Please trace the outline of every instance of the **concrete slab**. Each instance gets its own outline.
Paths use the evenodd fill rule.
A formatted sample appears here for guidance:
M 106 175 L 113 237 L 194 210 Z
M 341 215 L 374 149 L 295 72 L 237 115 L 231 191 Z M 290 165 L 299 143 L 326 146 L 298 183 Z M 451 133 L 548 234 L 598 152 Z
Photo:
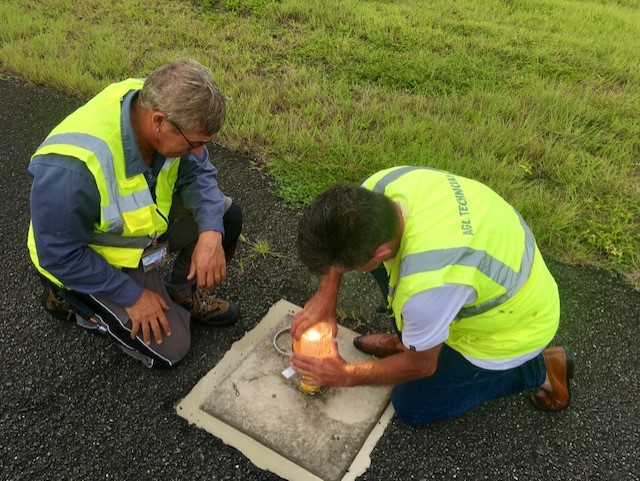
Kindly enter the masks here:
M 290 351 L 291 337 L 284 330 L 289 327 L 291 316 L 301 308 L 281 299 L 273 306 L 263 320 L 232 347 L 218 364 L 194 388 L 177 406 L 178 414 L 238 449 L 260 468 L 271 471 L 288 480 L 304 481 L 308 480 L 349 481 L 362 474 L 370 464 L 369 456 L 393 414 L 393 409 L 389 403 L 391 386 L 367 386 L 351 388 L 326 388 L 312 396 L 302 393 L 299 387 L 299 375 L 287 380 L 281 373 L 289 366 L 288 357 L 278 352 L 274 346 L 274 337 L 280 332 L 276 342 L 281 350 Z M 341 354 L 348 362 L 356 362 L 369 357 L 353 348 L 352 341 L 357 334 L 341 325 L 338 337 L 338 347 Z

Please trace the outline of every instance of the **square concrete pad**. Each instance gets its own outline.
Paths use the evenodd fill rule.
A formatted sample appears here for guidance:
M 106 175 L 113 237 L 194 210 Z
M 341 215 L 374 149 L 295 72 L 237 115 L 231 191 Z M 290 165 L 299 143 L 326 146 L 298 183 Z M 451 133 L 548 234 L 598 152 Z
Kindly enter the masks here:
M 313 397 L 299 391 L 299 375 L 287 380 L 280 373 L 290 365 L 288 357 L 278 352 L 274 346 L 274 337 L 279 333 L 276 341 L 281 350 L 291 351 L 291 338 L 286 330 L 290 327 L 291 316 L 301 308 L 282 300 L 273 306 L 263 320 L 232 347 L 214 369 L 207 374 L 177 406 L 178 414 L 238 449 L 259 467 L 273 472 L 286 479 L 300 481 L 308 480 L 345 481 L 354 479 L 365 471 L 370 462 L 369 455 L 394 413 L 389 403 L 391 386 L 367 386 L 347 388 L 325 388 Z M 357 333 L 341 326 L 338 335 L 338 349 L 343 358 L 349 363 L 370 358 L 355 349 L 352 342 Z

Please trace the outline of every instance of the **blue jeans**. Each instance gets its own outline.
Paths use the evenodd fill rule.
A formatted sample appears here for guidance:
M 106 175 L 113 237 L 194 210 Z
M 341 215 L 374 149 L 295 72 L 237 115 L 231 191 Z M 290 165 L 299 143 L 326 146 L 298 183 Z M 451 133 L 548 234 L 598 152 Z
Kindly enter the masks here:
M 475 366 L 455 350 L 443 343 L 438 359 L 437 368 L 433 375 L 395 386 L 390 397 L 398 417 L 408 424 L 416 427 L 438 421 L 452 419 L 492 399 L 515 395 L 529 388 L 539 386 L 544 382 L 546 375 L 546 368 L 543 355 L 539 355 L 522 365 L 511 369 L 500 371 L 488 370 Z M 383 267 L 371 272 L 379 285 L 386 302 L 388 290 L 388 278 Z M 390 318 L 396 331 L 401 340 L 401 333 L 397 330 L 394 319 Z

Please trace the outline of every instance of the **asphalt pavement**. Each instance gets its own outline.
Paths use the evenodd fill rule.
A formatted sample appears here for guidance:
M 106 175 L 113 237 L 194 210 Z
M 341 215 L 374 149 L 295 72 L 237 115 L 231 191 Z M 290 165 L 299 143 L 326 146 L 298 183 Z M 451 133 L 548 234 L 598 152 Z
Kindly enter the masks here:
M 30 156 L 54 126 L 83 102 L 78 99 L 9 79 L 0 79 L 0 179 L 0 244 L 3 250 L 0 289 L 0 480 L 276 480 L 280 477 L 257 468 L 239 452 L 176 416 L 174 407 L 220 359 L 231 345 L 263 318 L 270 306 L 282 298 L 301 306 L 316 284 L 296 259 L 292 248 L 298 211 L 281 203 L 272 184 L 246 156 L 217 147 L 211 148 L 211 160 L 219 169 L 222 188 L 242 205 L 245 215 L 245 234 L 249 241 L 266 240 L 272 250 L 265 256 L 256 255 L 245 242 L 240 246 L 221 295 L 235 299 L 243 309 L 238 325 L 218 331 L 195 326 L 192 350 L 185 360 L 173 370 L 146 369 L 104 338 L 85 333 L 71 323 L 53 320 L 39 306 L 40 287 L 25 246 L 28 226 L 30 178 L 26 170 Z M 394 418 L 372 454 L 371 466 L 359 480 L 640 480 L 640 414 L 638 398 L 640 391 L 638 344 L 640 337 L 640 294 L 620 280 L 600 270 L 565 265 L 546 258 L 561 290 L 562 324 L 553 344 L 571 346 L 577 362 L 570 409 L 549 415 L 535 410 L 524 395 L 493 401 L 458 419 L 419 429 L 409 428 Z M 384 320 L 374 311 L 379 300 L 372 279 L 349 275 L 339 299 L 347 326 L 365 333 L 382 328 Z M 233 104 L 227 121 L 233 122 Z

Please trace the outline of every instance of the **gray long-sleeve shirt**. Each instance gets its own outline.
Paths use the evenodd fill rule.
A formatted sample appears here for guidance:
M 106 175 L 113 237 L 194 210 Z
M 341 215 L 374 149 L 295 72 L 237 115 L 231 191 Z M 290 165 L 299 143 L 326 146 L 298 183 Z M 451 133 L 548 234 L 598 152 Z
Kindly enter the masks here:
M 31 215 L 36 247 L 40 265 L 70 289 L 89 294 L 101 294 L 126 307 L 133 305 L 140 298 L 143 289 L 121 270 L 112 266 L 100 255 L 87 246 L 100 217 L 100 197 L 95 180 L 84 162 L 76 158 L 52 154 L 37 156 L 31 162 L 28 169 L 33 177 L 31 196 Z M 208 153 L 205 147 L 200 156 L 190 154 L 181 158 L 175 187 L 187 208 L 192 210 L 200 232 L 214 230 L 223 233 L 224 197 L 217 184 L 217 170 L 208 162 Z M 156 178 L 166 158 L 155 152 L 151 168 L 145 164 L 138 149 L 130 119 L 131 101 L 138 92 L 132 91 L 123 97 L 121 115 L 121 127 L 127 177 L 143 173 L 155 198 Z

